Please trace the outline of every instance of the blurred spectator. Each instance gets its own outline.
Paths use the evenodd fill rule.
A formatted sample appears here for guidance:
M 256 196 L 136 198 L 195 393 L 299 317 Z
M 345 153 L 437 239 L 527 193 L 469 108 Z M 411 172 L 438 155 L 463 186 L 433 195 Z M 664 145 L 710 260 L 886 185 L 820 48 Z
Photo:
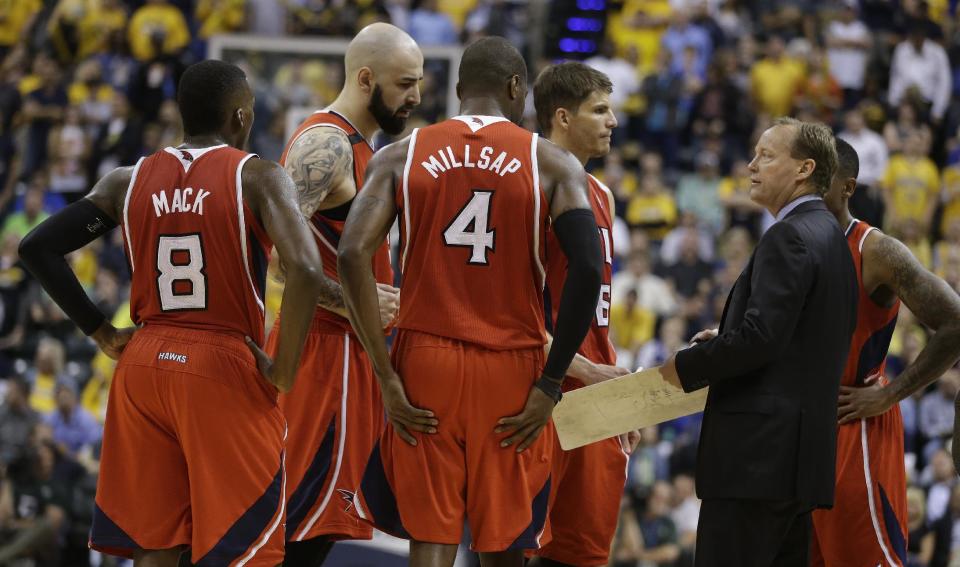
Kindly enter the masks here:
M 938 43 L 927 38 L 925 25 L 919 21 L 913 21 L 909 26 L 907 39 L 895 47 L 890 71 L 889 102 L 890 106 L 898 106 L 904 98 L 918 95 L 929 107 L 932 118 L 938 122 L 942 119 L 949 103 L 952 87 L 952 77 L 946 52 Z
M 104 81 L 102 65 L 98 59 L 90 59 L 78 65 L 75 75 L 75 81 L 68 87 L 68 100 L 70 104 L 78 107 L 82 118 L 87 127 L 89 133 L 93 135 L 99 127 L 110 119 L 112 103 L 115 92 L 114 88 L 108 83 Z
M 200 24 L 199 35 L 202 39 L 208 39 L 214 35 L 242 31 L 245 21 L 246 0 L 198 0 L 195 13 L 196 19 Z
M 900 238 L 903 243 L 907 246 L 922 266 L 927 269 L 932 269 L 932 248 L 928 237 L 921 224 L 917 221 L 913 219 L 908 219 L 901 222 L 895 227 L 896 233 Z
M 0 13 L 5 16 L 0 19 L 0 59 L 4 58 L 20 40 L 21 36 L 32 23 L 35 17 L 44 4 L 39 0 L 0 0 Z
M 858 109 L 852 109 L 845 114 L 844 121 L 844 128 L 837 136 L 849 143 L 855 150 L 859 159 L 858 189 L 854 196 L 861 192 L 862 186 L 877 188 L 888 164 L 889 156 L 887 147 L 883 137 L 866 126 L 862 111 Z
M 670 52 L 674 72 L 680 72 L 684 69 L 682 65 L 686 53 L 692 53 L 692 71 L 701 79 L 706 78 L 706 69 L 712 53 L 712 42 L 710 36 L 704 28 L 690 21 L 690 14 L 683 8 L 674 11 L 672 15 L 672 22 L 665 32 L 662 37 L 662 48 Z
M 620 49 L 627 53 L 632 47 L 638 55 L 638 70 L 641 76 L 647 75 L 653 71 L 659 56 L 662 36 L 670 23 L 672 9 L 669 0 L 625 0 L 621 12 L 612 14 L 609 24 L 610 34 Z
M 54 441 L 69 455 L 75 457 L 84 451 L 90 452 L 95 444 L 99 442 L 102 435 L 102 430 L 100 425 L 92 415 L 79 405 L 79 397 L 78 386 L 72 378 L 62 377 L 58 382 L 55 390 L 56 400 L 56 409 L 45 418 L 46 424 L 52 429 Z
M 627 293 L 631 290 L 636 291 L 638 297 L 637 301 L 641 308 L 652 312 L 661 318 L 672 313 L 677 309 L 676 302 L 669 287 L 664 280 L 651 272 L 649 252 L 645 249 L 638 249 L 631 252 L 625 269 L 614 274 L 611 284 L 611 302 L 615 305 L 626 300 Z
M 618 364 L 627 367 L 635 367 L 634 361 L 639 348 L 652 337 L 656 318 L 654 314 L 638 304 L 638 290 L 629 288 L 623 301 L 612 305 L 609 320 L 610 338 L 618 354 Z
M 6 380 L 6 392 L 0 410 L 0 476 L 11 464 L 20 460 L 25 456 L 33 429 L 39 421 L 39 415 L 29 406 L 29 384 L 21 377 L 15 376 Z
M 829 72 L 827 60 L 822 50 L 818 48 L 812 50 L 808 60 L 808 72 L 806 77 L 801 83 L 797 94 L 794 100 L 795 111 L 809 113 L 818 121 L 828 124 L 834 124 L 835 112 L 839 111 L 843 105 L 843 92 L 838 83 Z
M 694 478 L 688 474 L 678 474 L 674 479 L 673 485 L 674 491 L 674 508 L 671 513 L 671 517 L 677 529 L 678 535 L 678 542 L 682 554 L 688 558 L 688 565 L 692 562 L 696 539 L 696 535 L 701 501 L 696 496 Z
M 289 15 L 288 3 L 275 0 L 249 0 L 247 4 L 249 32 L 254 34 L 268 36 L 281 36 L 287 31 Z
M 708 285 L 713 275 L 713 268 L 700 255 L 700 250 L 698 238 L 696 232 L 688 231 L 685 235 L 681 245 L 679 258 L 676 262 L 662 266 L 659 272 L 681 298 L 689 298 L 699 293 L 704 285 Z
M 738 146 L 743 144 L 752 129 L 753 112 L 749 105 L 744 92 L 736 83 L 725 67 L 733 58 L 733 54 L 725 52 L 717 54 L 717 58 L 708 68 L 704 85 L 694 101 L 691 111 L 691 131 L 694 136 L 699 137 L 709 134 L 722 136 L 728 143 Z
M 960 220 L 960 163 L 956 163 L 946 168 L 943 173 L 942 210 L 939 229 L 942 236 L 947 237 L 951 230 L 951 226 Z
M 643 118 L 644 141 L 648 147 L 657 149 L 669 170 L 675 165 L 679 148 L 679 135 L 685 124 L 684 117 L 680 114 L 679 104 L 684 86 L 682 75 L 673 70 L 670 51 L 661 51 L 654 71 L 643 79 L 641 93 L 645 101 L 645 112 Z
M 701 228 L 698 217 L 692 211 L 681 214 L 679 226 L 670 232 L 664 240 L 661 247 L 659 260 L 662 265 L 668 265 L 676 263 L 680 257 L 682 245 L 690 233 L 695 235 L 699 244 L 698 256 L 705 262 L 712 262 L 714 257 L 714 238 L 712 234 Z
M 408 31 L 421 47 L 451 45 L 457 43 L 458 39 L 457 31 L 453 21 L 448 15 L 438 10 L 437 0 L 420 0 L 420 6 L 411 12 Z
M 919 405 L 920 427 L 922 433 L 929 441 L 924 450 L 924 456 L 929 457 L 934 451 L 943 446 L 945 440 L 949 439 L 952 434 L 955 410 L 954 403 L 957 392 L 957 370 L 951 370 L 938 381 L 936 389 L 924 395 Z M 935 507 L 929 510 L 931 520 L 935 520 L 945 510 L 945 503 L 943 507 Z M 952 461 L 947 454 L 947 459 L 952 473 Z M 935 466 L 934 471 L 935 477 L 938 471 Z
M 751 83 L 751 94 L 759 112 L 766 114 L 770 119 L 790 114 L 794 96 L 805 77 L 805 71 L 803 63 L 790 58 L 785 55 L 785 45 L 783 39 L 775 35 L 767 41 L 766 50 L 767 56 L 753 66 L 750 77 Z
M 4 239 L 11 234 L 16 235 L 18 241 L 49 216 L 47 212 L 43 210 L 44 206 L 44 197 L 46 181 L 46 175 L 42 172 L 38 172 L 31 180 L 24 197 L 24 206 L 22 211 L 11 214 L 6 219 L 0 232 L 0 240 Z
M 68 203 L 76 201 L 88 191 L 88 186 L 84 164 L 91 152 L 91 142 L 82 124 L 81 109 L 77 106 L 68 106 L 65 112 L 63 123 L 53 128 L 49 136 L 50 172 L 50 191 L 62 195 Z
M 687 323 L 682 317 L 671 317 L 664 320 L 660 326 L 659 333 L 656 339 L 646 342 L 640 350 L 636 358 L 634 366 L 646 368 L 650 368 L 662 365 L 669 357 L 687 346 Z
M 638 92 L 640 84 L 636 67 L 617 55 L 615 43 L 610 39 L 605 39 L 599 53 L 585 61 L 586 64 L 606 74 L 612 82 L 613 90 L 610 96 L 610 103 L 621 129 L 627 125 L 627 118 L 624 107 L 631 96 Z
M 639 528 L 642 536 L 640 548 L 637 552 L 636 557 L 641 563 L 659 567 L 669 567 L 679 558 L 678 532 L 677 528 L 670 516 L 673 489 L 671 485 L 663 481 L 654 484 L 647 501 L 645 509 L 639 521 Z
M 28 177 L 45 165 L 48 155 L 48 139 L 50 131 L 57 121 L 61 120 L 68 102 L 66 91 L 62 84 L 60 69 L 55 61 L 48 56 L 38 55 L 35 61 L 34 66 L 37 86 L 25 96 L 23 111 L 24 118 L 28 125 L 27 137 L 22 176 Z
M 84 60 L 93 55 L 99 54 L 108 50 L 111 35 L 115 33 L 123 33 L 127 24 L 127 13 L 120 0 L 100 0 L 89 3 L 78 25 L 78 36 L 79 46 L 77 56 L 78 60 Z
M 886 194 L 887 212 L 886 227 L 898 228 L 905 220 L 915 220 L 925 230 L 929 227 L 941 190 L 938 170 L 934 162 L 926 156 L 926 144 L 923 136 L 917 131 L 913 131 L 907 138 L 903 153 L 891 157 L 881 182 L 882 188 Z
M 738 160 L 734 163 L 730 176 L 723 179 L 718 188 L 718 194 L 720 202 L 726 210 L 726 226 L 730 229 L 737 227 L 741 227 L 748 231 L 749 235 L 756 240 L 759 236 L 759 223 L 763 209 L 750 198 L 750 190 L 752 186 L 748 164 L 745 160 Z
M 932 524 L 948 513 L 953 487 L 957 484 L 956 479 L 957 475 L 949 452 L 944 449 L 939 449 L 932 456 L 929 467 L 925 474 L 928 491 L 926 510 L 928 523 Z
M 112 119 L 101 126 L 93 143 L 89 175 L 92 179 L 99 179 L 117 167 L 134 165 L 139 157 L 143 155 L 142 148 L 143 128 L 139 118 L 133 115 L 126 95 L 119 92 L 114 94 L 112 105 Z
M 182 12 L 165 0 L 146 0 L 145 4 L 133 13 L 128 28 L 128 37 L 132 52 L 135 58 L 142 62 L 147 62 L 156 59 L 163 54 L 174 54 L 186 47 L 190 40 L 190 33 L 189 28 Z
M 720 202 L 720 195 L 719 190 L 722 180 L 719 174 L 719 156 L 710 152 L 703 152 L 696 156 L 696 169 L 694 173 L 682 176 L 679 181 L 677 188 L 677 207 L 682 213 L 694 213 L 701 222 L 701 226 L 716 236 L 723 231 L 725 224 L 725 212 Z
M 949 266 L 960 265 L 960 218 L 951 218 L 950 224 L 944 230 L 944 239 L 936 244 L 934 248 L 933 263 L 933 267 L 936 273 L 942 278 Z
M 26 378 L 31 384 L 30 406 L 40 414 L 45 415 L 52 413 L 57 407 L 55 392 L 56 384 L 62 375 L 65 364 L 65 353 L 62 343 L 55 339 L 46 337 L 39 340 L 34 362 L 34 367 L 27 371 Z
M 5 375 L 12 371 L 12 364 L 23 341 L 27 307 L 27 291 L 31 281 L 29 274 L 20 262 L 18 252 L 20 236 L 13 232 L 0 235 L 0 373 Z
M 640 179 L 639 191 L 630 198 L 625 215 L 625 219 L 631 228 L 637 228 L 645 231 L 652 241 L 660 242 L 676 224 L 678 213 L 673 194 L 665 189 L 660 178 L 654 175 L 645 175 Z
M 924 494 L 921 488 L 912 486 L 907 488 L 908 534 L 907 562 L 905 567 L 929 567 L 933 558 L 935 538 L 932 530 L 926 520 Z
M 889 121 L 884 125 L 883 134 L 889 153 L 897 153 L 905 151 L 907 144 L 907 140 L 910 136 L 919 131 L 923 138 L 925 144 L 929 144 L 932 137 L 930 128 L 920 120 L 916 107 L 912 101 L 905 100 L 896 107 L 897 114 L 896 119 Z
M 831 74 L 843 90 L 844 108 L 851 108 L 860 100 L 864 89 L 868 57 L 871 46 L 870 32 L 867 26 L 857 18 L 857 0 L 843 0 L 843 5 L 837 15 L 827 26 L 826 35 L 827 56 Z
M 141 64 L 132 78 L 129 91 L 129 99 L 133 105 L 140 113 L 144 121 L 152 122 L 157 119 L 161 105 L 164 101 L 176 98 L 176 91 L 180 77 L 185 69 L 185 65 L 182 60 L 173 55 L 158 51 L 158 53 Z

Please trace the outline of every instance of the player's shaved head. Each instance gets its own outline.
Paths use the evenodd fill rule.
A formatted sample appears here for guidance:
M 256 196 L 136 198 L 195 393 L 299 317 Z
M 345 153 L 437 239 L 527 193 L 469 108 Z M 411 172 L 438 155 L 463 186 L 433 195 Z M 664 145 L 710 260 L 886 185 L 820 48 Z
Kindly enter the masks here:
M 363 28 L 348 45 L 345 56 L 345 66 L 347 77 L 355 76 L 358 71 L 365 67 L 370 69 L 376 74 L 393 65 L 397 58 L 414 55 L 421 58 L 419 48 L 411 36 L 399 28 L 388 23 L 374 23 Z
M 459 67 L 459 84 L 462 98 L 473 96 L 497 93 L 503 89 L 513 76 L 519 76 L 524 85 L 527 81 L 527 73 L 525 61 L 517 49 L 505 39 L 501 37 L 491 36 L 479 40 L 471 44 L 464 50 Z
M 856 179 L 859 173 L 859 159 L 857 154 L 853 147 L 847 142 L 840 138 L 836 138 L 836 146 L 838 157 L 838 166 L 836 176 L 844 181 L 851 178 Z

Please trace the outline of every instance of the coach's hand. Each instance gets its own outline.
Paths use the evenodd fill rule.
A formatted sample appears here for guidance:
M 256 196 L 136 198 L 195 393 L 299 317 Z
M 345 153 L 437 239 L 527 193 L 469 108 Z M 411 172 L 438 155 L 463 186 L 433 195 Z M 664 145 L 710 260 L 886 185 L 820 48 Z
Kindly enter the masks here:
M 98 346 L 106 355 L 112 359 L 117 360 L 137 329 L 136 327 L 127 327 L 118 329 L 108 322 L 104 322 L 91 336 Z
M 400 296 L 400 289 L 384 283 L 377 283 L 377 289 L 381 327 L 386 328 L 393 323 L 398 313 Z
M 385 410 L 388 418 L 401 438 L 412 446 L 417 446 L 417 439 L 409 432 L 414 431 L 432 434 L 436 433 L 438 422 L 432 411 L 417 408 L 410 404 L 404 390 L 402 382 L 399 376 L 394 371 L 389 379 L 379 381 Z
M 519 414 L 513 416 L 501 418 L 495 429 L 495 433 L 512 432 L 514 433 L 500 443 L 500 447 L 508 447 L 515 443 L 519 443 L 516 449 L 518 453 L 523 451 L 537 439 L 549 420 L 556 402 L 539 388 L 535 386 L 531 388 L 523 411 Z
M 710 340 L 718 336 L 718 329 L 706 329 L 699 332 L 691 339 L 690 344 L 692 345 Z
M 859 387 L 840 386 L 838 413 L 839 424 L 843 425 L 863 418 L 867 418 L 882 414 L 895 404 L 896 400 L 891 398 L 891 390 L 880 385 L 878 379 L 865 386 Z

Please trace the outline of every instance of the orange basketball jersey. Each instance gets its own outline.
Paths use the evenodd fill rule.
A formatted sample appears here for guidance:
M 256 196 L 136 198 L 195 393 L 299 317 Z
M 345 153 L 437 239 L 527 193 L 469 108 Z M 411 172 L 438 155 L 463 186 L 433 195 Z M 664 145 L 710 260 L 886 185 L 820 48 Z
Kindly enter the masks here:
M 608 337 L 612 273 L 612 262 L 613 250 L 612 243 L 613 211 L 610 210 L 612 201 L 610 190 L 593 176 L 588 174 L 591 204 L 597 223 L 604 255 L 604 266 L 602 284 L 595 317 L 590 329 L 579 350 L 580 354 L 595 363 L 613 365 L 616 361 L 616 353 Z M 546 325 L 547 330 L 552 333 L 557 314 L 568 267 L 566 258 L 554 233 L 550 231 L 547 237 L 547 281 L 544 297 L 547 318 Z M 581 387 L 581 383 L 577 379 L 568 378 L 564 383 L 565 390 Z
M 885 386 L 886 382 L 884 374 L 887 352 L 896 323 L 900 304 L 899 299 L 890 307 L 879 306 L 871 299 L 867 290 L 863 287 L 862 270 L 862 245 L 869 233 L 877 229 L 864 222 L 855 219 L 847 230 L 848 245 L 853 257 L 859 284 L 858 321 L 851 343 L 850 351 L 841 382 L 845 386 L 861 386 L 870 378 L 878 377 Z
M 222 145 L 200 149 L 177 149 L 169 147 L 139 161 L 135 167 L 123 208 L 122 228 L 132 274 L 131 317 L 136 324 L 159 324 L 249 336 L 262 346 L 264 339 L 263 298 L 267 265 L 272 242 L 242 198 L 241 171 L 244 163 L 255 155 Z
M 280 159 L 280 164 L 286 167 L 286 159 L 292 145 L 307 131 L 321 126 L 339 129 L 346 134 L 353 150 L 354 183 L 358 191 L 362 188 L 366 167 L 374 152 L 373 147 L 345 117 L 331 110 L 322 110 L 314 113 L 301 124 L 288 143 Z M 337 269 L 337 249 L 349 209 L 353 202 L 353 199 L 335 208 L 316 211 L 310 219 L 309 226 L 314 235 L 321 257 L 326 275 L 335 281 L 339 281 Z M 393 284 L 393 272 L 390 260 L 389 244 L 386 240 L 375 253 L 373 261 L 374 276 L 378 282 Z M 323 321 L 330 330 L 338 332 L 353 332 L 348 319 L 322 308 L 317 308 L 315 319 Z
M 528 348 L 545 344 L 543 298 L 545 247 L 548 204 L 540 187 L 536 153 L 538 137 L 501 117 L 460 116 L 412 132 L 403 175 L 396 188 L 396 200 L 400 216 L 402 289 L 398 326 L 480 345 L 493 350 Z

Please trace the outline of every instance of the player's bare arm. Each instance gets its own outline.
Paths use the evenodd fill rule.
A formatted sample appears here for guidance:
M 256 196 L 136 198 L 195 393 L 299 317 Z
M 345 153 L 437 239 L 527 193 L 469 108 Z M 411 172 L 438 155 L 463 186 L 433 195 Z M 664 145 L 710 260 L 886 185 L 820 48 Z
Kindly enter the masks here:
M 242 168 L 244 199 L 258 218 L 273 242 L 286 269 L 286 279 L 281 306 L 284 316 L 281 322 L 278 352 L 273 362 L 248 336 L 247 343 L 257 358 L 258 366 L 266 378 L 282 392 L 288 392 L 293 386 L 304 341 L 310 325 L 318 296 L 336 285 L 323 274 L 321 260 L 305 220 L 298 207 L 296 188 L 292 180 L 277 163 L 252 157 Z
M 505 432 L 512 433 L 500 443 L 503 448 L 517 443 L 517 452 L 522 451 L 535 441 L 547 423 L 555 405 L 561 398 L 562 381 L 593 320 L 602 278 L 603 261 L 595 217 L 590 206 L 586 175 L 581 164 L 573 155 L 546 140 L 540 140 L 537 153 L 541 184 L 549 202 L 553 228 L 568 261 L 568 272 L 560 302 L 556 331 L 542 375 L 532 388 L 523 411 L 519 415 L 502 418 L 494 430 L 498 433 Z
M 886 387 L 875 384 L 860 388 L 842 387 L 838 411 L 841 424 L 881 414 L 900 401 L 936 380 L 960 359 L 960 297 L 941 279 L 921 266 L 906 246 L 894 238 L 875 232 L 868 236 L 863 248 L 863 281 L 872 298 L 891 302 L 899 297 L 924 325 L 930 328 L 934 333 L 915 361 L 906 368 L 899 377 Z
M 377 248 L 381 245 L 397 215 L 394 193 L 394 185 L 405 160 L 410 138 L 406 138 L 379 151 L 368 164 L 364 186 L 352 206 L 343 230 L 338 251 L 338 268 L 344 292 L 344 298 L 352 325 L 371 361 L 381 389 L 385 409 L 388 417 L 400 436 L 410 445 L 418 445 L 410 431 L 435 433 L 438 422 L 431 411 L 413 407 L 407 399 L 401 379 L 392 366 L 379 322 L 379 311 L 376 282 L 371 267 L 372 258 Z
M 117 226 L 122 214 L 121 208 L 132 173 L 132 167 L 115 169 L 97 182 L 87 197 L 66 207 L 45 221 L 24 238 L 20 245 L 20 258 L 51 297 L 85 334 L 89 335 L 108 356 L 117 359 L 134 333 L 134 328 L 116 329 L 89 299 L 64 256 L 85 246 Z

